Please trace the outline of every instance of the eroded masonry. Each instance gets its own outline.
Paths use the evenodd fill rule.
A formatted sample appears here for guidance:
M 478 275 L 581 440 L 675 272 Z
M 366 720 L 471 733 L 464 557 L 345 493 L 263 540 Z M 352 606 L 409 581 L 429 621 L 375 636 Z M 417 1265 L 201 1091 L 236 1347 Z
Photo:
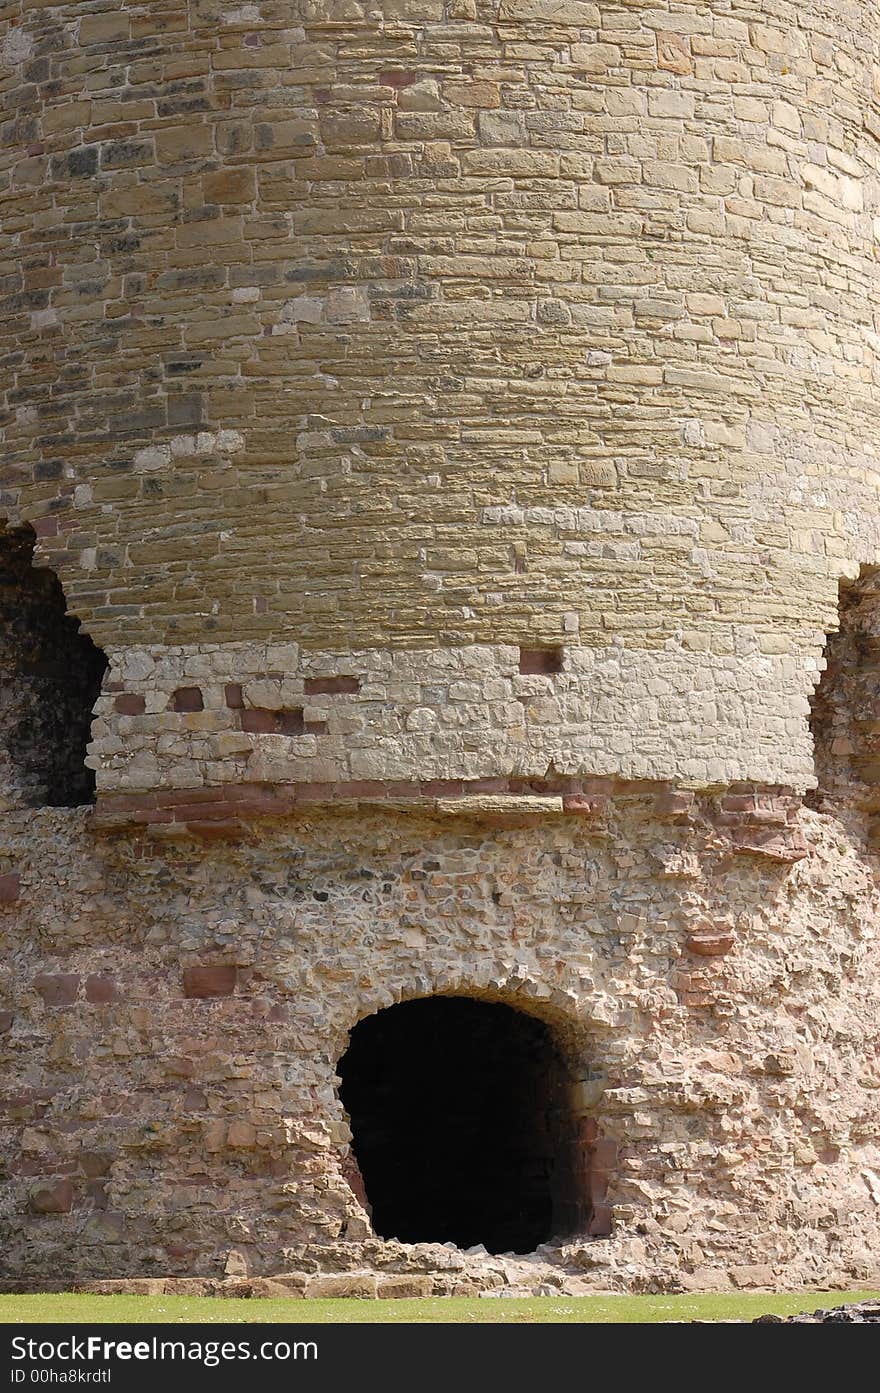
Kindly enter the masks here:
M 2 1282 L 12 1286 L 141 1279 L 294 1291 L 451 1292 L 508 1283 L 527 1289 L 854 1285 L 880 1282 L 880 578 L 880 5 L 874 0 L 633 5 L 575 0 L 283 0 L 49 4 L 13 0 L 2 9 L 0 615 Z

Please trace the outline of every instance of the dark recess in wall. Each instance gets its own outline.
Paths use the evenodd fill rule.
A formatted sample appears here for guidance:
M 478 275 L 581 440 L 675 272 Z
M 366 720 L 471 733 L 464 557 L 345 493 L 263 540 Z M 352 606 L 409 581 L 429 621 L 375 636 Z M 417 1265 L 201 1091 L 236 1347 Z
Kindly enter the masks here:
M 401 1003 L 362 1020 L 351 1032 L 349 1048 L 339 1062 L 340 1096 L 351 1122 L 354 1150 L 377 1234 L 407 1242 L 452 1242 L 463 1248 L 482 1244 L 491 1252 L 531 1252 L 541 1243 L 574 1230 L 582 1213 L 574 1167 L 575 1124 L 570 1112 L 568 1071 L 545 1023 L 499 1002 L 439 996 Z
M 94 707 L 107 665 L 106 656 L 80 628 L 80 621 L 68 615 L 62 587 L 54 571 L 33 566 L 35 532 L 29 525 L 0 533 L 0 747 L 5 755 L 6 775 L 14 793 L 29 806 L 77 806 L 95 801 L 95 774 L 84 765 Z

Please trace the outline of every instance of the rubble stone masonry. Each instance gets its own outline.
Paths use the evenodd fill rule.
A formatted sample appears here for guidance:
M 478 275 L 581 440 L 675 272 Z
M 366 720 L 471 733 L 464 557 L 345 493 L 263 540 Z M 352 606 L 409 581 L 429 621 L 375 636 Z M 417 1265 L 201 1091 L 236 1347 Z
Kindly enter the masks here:
M 0 923 L 1 1283 L 26 1287 L 94 1280 L 279 1278 L 293 1291 L 341 1290 L 450 1291 L 503 1280 L 620 1288 L 880 1284 L 880 906 L 878 902 L 880 545 L 880 5 L 874 0 L 698 0 L 693 4 L 550 0 L 0 1 Z M 568 1090 L 564 1124 L 530 1100 L 532 1194 L 554 1141 L 554 1232 L 518 1265 L 376 1234 L 337 1070 L 355 1023 L 406 1000 L 449 995 L 503 1003 L 545 1023 Z

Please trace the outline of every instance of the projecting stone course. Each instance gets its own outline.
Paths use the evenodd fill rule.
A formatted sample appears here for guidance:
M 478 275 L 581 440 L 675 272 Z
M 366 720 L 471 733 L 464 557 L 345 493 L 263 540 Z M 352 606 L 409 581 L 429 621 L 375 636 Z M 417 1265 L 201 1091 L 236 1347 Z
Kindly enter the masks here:
M 126 648 L 115 653 L 96 711 L 88 762 L 97 772 L 99 794 L 206 786 L 240 781 L 267 784 L 460 779 L 591 774 L 634 779 L 672 780 L 698 788 L 744 782 L 805 788 L 815 783 L 808 724 L 809 700 L 823 664 L 814 659 L 762 653 L 755 633 L 739 632 L 736 652 L 726 657 L 694 653 L 674 643 L 651 654 L 635 654 L 617 645 L 602 649 L 562 647 L 558 672 L 523 672 L 520 647 L 494 645 L 405 653 L 378 650 L 308 654 L 296 644 L 243 643 L 181 648 Z

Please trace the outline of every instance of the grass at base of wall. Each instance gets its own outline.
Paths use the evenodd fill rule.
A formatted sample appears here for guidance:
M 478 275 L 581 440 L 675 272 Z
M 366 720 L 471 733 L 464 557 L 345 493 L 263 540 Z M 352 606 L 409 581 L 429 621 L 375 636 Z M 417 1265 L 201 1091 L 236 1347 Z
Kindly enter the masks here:
M 449 1298 L 398 1300 L 337 1299 L 333 1300 L 210 1298 L 163 1296 L 53 1294 L 0 1297 L 0 1323 L 69 1323 L 93 1325 L 107 1323 L 451 1323 L 651 1323 L 698 1320 L 705 1321 L 751 1320 L 762 1314 L 786 1315 L 880 1297 L 876 1291 L 790 1293 L 737 1292 L 658 1296 L 599 1295 L 584 1297 L 492 1298 Z

